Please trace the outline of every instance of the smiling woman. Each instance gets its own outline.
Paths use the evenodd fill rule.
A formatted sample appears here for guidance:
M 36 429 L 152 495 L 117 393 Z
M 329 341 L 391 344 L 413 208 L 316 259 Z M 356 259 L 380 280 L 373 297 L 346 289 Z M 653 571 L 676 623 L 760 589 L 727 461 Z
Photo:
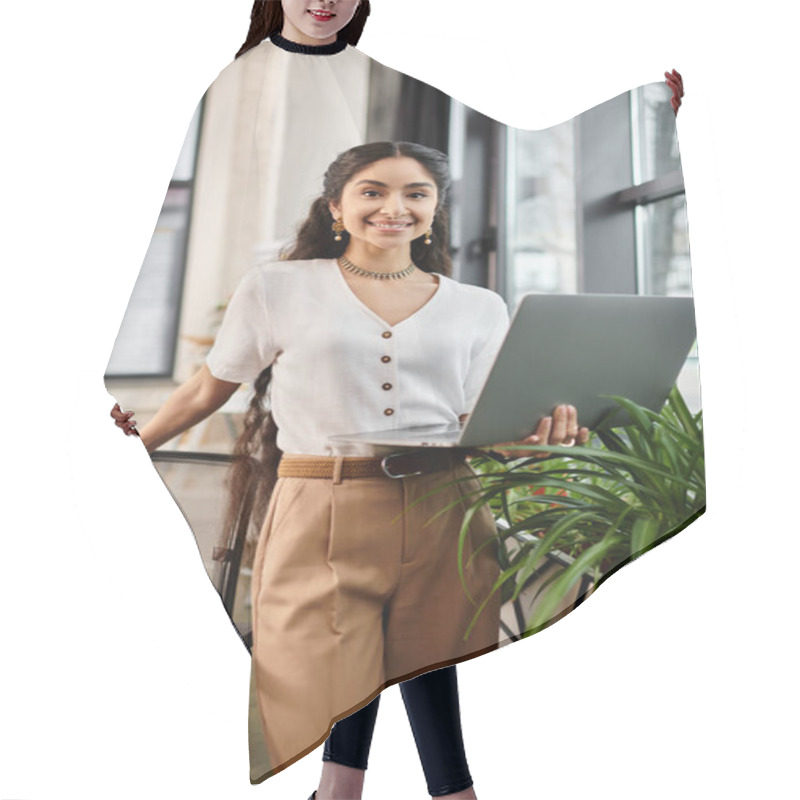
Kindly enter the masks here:
M 330 202 L 331 213 L 352 234 L 357 234 L 357 241 L 363 241 L 366 248 L 364 257 L 379 257 L 379 251 L 405 240 L 409 242 L 430 231 L 438 201 L 438 194 L 430 174 L 414 158 L 383 159 L 360 172 L 344 189 L 341 203 Z
M 357 44 L 370 11 L 370 0 L 255 0 L 251 14 L 251 22 L 247 37 L 237 54 L 237 58 L 269 37 L 280 35 L 284 41 L 298 47 L 332 45 L 340 38 L 352 45 Z
M 494 551 L 495 522 L 485 509 L 469 522 L 470 542 L 462 551 L 458 536 L 473 475 L 460 452 L 416 455 L 409 476 L 393 479 L 383 471 L 381 454 L 371 446 L 335 442 L 334 435 L 397 426 L 455 424 L 468 410 L 507 328 L 507 313 L 501 297 L 486 289 L 460 284 L 446 276 L 451 266 L 446 247 L 426 244 L 431 236 L 448 241 L 445 203 L 449 181 L 445 155 L 417 144 L 382 142 L 353 147 L 335 159 L 286 259 L 250 269 L 233 296 L 205 366 L 174 394 L 140 433 L 149 451 L 213 411 L 244 382 L 255 386 L 246 425 L 234 451 L 242 456 L 260 453 L 266 465 L 280 459 L 274 491 L 269 468 L 258 477 L 260 496 L 272 494 L 253 565 L 253 673 L 255 693 L 251 733 L 253 776 L 259 780 L 285 767 L 324 738 L 333 720 L 353 712 L 386 686 L 498 647 L 499 596 L 493 596 L 467 637 L 476 597 L 489 597 L 498 572 Z M 459 741 L 457 702 L 453 699 L 427 712 L 426 735 L 452 755 L 429 760 L 425 772 L 436 796 L 471 797 L 471 781 Z M 351 761 L 334 756 L 344 746 L 340 736 L 329 759 L 352 769 Z M 459 570 L 459 554 L 471 561 L 465 575 Z
M 283 0 L 284 25 L 281 32 L 284 37 L 299 44 L 314 45 L 323 45 L 335 42 L 339 32 L 353 19 L 360 0 Z

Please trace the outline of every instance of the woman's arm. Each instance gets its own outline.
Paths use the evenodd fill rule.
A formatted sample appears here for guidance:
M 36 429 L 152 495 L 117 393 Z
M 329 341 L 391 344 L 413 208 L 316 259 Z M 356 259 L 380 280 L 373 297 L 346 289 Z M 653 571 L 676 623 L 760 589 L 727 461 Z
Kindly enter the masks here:
M 177 435 L 190 428 L 209 416 L 223 405 L 237 389 L 240 384 L 221 380 L 214 377 L 205 364 L 202 368 L 178 388 L 149 422 L 144 426 L 139 434 L 148 452 L 153 451 Z M 122 415 L 129 419 L 131 414 Z M 118 418 L 112 410 L 112 417 Z

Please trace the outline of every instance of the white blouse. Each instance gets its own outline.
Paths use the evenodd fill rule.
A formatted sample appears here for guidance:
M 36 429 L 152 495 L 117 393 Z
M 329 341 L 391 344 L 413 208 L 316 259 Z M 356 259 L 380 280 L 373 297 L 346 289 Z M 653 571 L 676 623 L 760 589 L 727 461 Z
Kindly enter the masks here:
M 347 284 L 335 260 L 319 260 L 270 263 L 253 268 L 245 275 L 232 298 L 206 365 L 217 379 L 238 383 L 252 383 L 264 368 L 273 366 L 269 395 L 271 410 L 279 431 L 277 445 L 285 453 L 317 455 L 372 455 L 371 446 L 330 442 L 331 435 L 453 423 L 472 408 L 508 327 L 508 313 L 503 299 L 493 291 L 459 283 L 442 275 L 431 299 L 412 315 L 392 327 L 360 301 Z

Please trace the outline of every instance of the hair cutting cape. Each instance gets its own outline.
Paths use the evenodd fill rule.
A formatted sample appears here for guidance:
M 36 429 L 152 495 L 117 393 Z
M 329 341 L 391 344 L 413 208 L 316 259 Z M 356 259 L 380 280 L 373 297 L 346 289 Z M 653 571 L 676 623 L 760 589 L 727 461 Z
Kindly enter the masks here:
M 661 83 L 641 87 L 543 132 L 516 131 L 490 119 L 422 83 L 383 66 L 349 46 L 322 53 L 283 46 L 279 40 L 263 42 L 226 67 L 203 98 L 174 175 L 161 216 L 115 346 L 107 374 L 108 389 L 143 422 L 166 398 L 152 378 L 184 380 L 203 363 L 230 297 L 250 268 L 277 260 L 319 193 L 326 168 L 343 150 L 371 141 L 411 141 L 447 152 L 452 169 L 451 242 L 455 279 L 499 291 L 511 308 L 528 291 L 691 295 L 685 204 L 670 93 Z M 489 590 L 502 603 L 495 644 L 514 642 L 561 618 L 621 566 L 683 528 L 705 509 L 702 433 L 695 353 L 691 353 L 675 391 L 660 413 L 631 410 L 627 426 L 593 437 L 591 447 L 526 464 L 472 463 L 483 474 L 483 489 L 494 488 L 481 513 L 492 512 L 498 525 L 496 580 Z M 205 564 L 246 642 L 252 626 L 250 591 L 254 540 L 264 520 L 249 519 L 250 541 L 230 539 L 221 529 L 225 499 L 224 471 L 208 457 L 181 461 L 158 463 L 159 471 L 195 531 Z M 322 743 L 332 724 L 408 674 L 346 687 L 326 685 L 322 679 L 282 697 L 279 674 L 268 690 L 285 702 L 279 726 L 267 719 L 254 680 L 250 713 L 251 781 L 260 782 Z M 168 447 L 230 453 L 246 402 L 245 386 L 220 414 Z M 317 718 L 323 705 L 325 721 L 298 734 L 285 720 Z M 453 663 L 492 649 L 482 642 L 453 651 Z M 453 619 L 456 640 L 463 641 L 471 620 Z M 255 651 L 253 655 L 279 665 L 286 654 Z M 443 664 L 438 655 L 435 662 L 414 664 L 412 673 Z M 448 533 L 456 543 L 463 532 L 457 519 Z M 487 597 L 473 597 L 476 615 Z M 354 648 L 344 637 L 336 647 Z M 461 561 L 463 575 L 475 566 Z M 461 514 L 477 496 L 462 503 Z

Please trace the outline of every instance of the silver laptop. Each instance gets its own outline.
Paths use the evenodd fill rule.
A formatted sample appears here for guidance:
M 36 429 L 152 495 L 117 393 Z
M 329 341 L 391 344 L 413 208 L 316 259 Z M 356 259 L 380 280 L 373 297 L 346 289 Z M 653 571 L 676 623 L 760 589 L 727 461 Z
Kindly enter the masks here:
M 540 419 L 562 403 L 576 406 L 580 425 L 591 428 L 617 426 L 628 422 L 610 395 L 624 396 L 653 411 L 660 410 L 688 355 L 696 337 L 693 299 L 630 295 L 576 295 L 530 294 L 521 299 L 509 330 L 466 424 L 389 430 L 330 437 L 336 441 L 405 447 L 476 447 L 520 440 L 531 434 Z

